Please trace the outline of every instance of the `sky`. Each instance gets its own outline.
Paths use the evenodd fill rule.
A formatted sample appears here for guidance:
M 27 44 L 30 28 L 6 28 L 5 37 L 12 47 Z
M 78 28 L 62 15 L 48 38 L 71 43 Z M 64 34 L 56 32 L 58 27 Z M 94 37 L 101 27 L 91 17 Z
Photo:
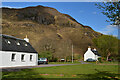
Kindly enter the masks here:
M 63 13 L 68 14 L 74 18 L 80 23 L 84 25 L 89 26 L 94 30 L 98 32 L 100 32 L 104 34 L 117 36 L 118 35 L 118 31 L 117 27 L 113 26 L 111 26 L 109 22 L 106 22 L 106 21 L 108 18 L 104 15 L 102 14 L 100 9 L 96 8 L 98 7 L 94 5 L 98 2 L 3 2 L 2 5 L 2 7 L 17 8 L 22 8 L 32 6 L 37 6 L 39 5 L 51 7 L 56 9 L 60 12 Z

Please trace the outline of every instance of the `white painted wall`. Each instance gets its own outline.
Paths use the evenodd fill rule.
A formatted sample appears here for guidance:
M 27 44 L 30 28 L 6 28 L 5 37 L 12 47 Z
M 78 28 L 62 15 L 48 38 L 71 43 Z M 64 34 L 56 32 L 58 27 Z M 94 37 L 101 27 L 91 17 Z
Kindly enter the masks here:
M 91 58 L 95 60 L 98 60 L 99 56 L 95 55 L 91 50 L 91 48 L 88 48 L 88 49 L 84 55 L 84 61 L 85 61 L 89 58 Z
M 88 49 L 84 55 L 84 61 L 85 61 L 89 58 L 91 58 L 95 60 L 99 60 L 98 59 L 100 56 L 94 54 L 91 50 L 91 48 L 88 48 Z
M 95 59 L 95 56 L 93 52 L 91 51 L 87 51 L 84 55 L 84 61 L 85 61 L 89 58 Z
M 37 65 L 38 55 L 39 54 L 31 53 L 17 52 L 1 51 L 0 50 L 0 55 L 2 58 L 2 64 L 0 64 L 0 67 L 10 67 L 23 66 L 33 66 Z M 11 61 L 12 53 L 16 54 L 15 59 L 15 61 Z M 21 55 L 24 54 L 25 56 L 25 60 L 23 63 L 21 60 Z M 33 59 L 31 62 L 30 59 L 30 55 L 33 55 Z
M 0 51 L 0 66 L 2 66 L 2 56 Z

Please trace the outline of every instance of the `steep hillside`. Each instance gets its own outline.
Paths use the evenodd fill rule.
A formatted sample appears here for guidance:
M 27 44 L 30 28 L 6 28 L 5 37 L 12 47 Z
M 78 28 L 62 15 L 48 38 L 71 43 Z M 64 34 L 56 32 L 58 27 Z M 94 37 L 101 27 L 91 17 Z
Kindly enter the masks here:
M 2 17 L 3 19 L 2 24 L 2 28 L 3 34 L 11 35 L 22 39 L 27 35 L 30 40 L 30 42 L 37 51 L 39 53 L 45 51 L 51 51 L 55 57 L 59 57 L 62 58 L 65 56 L 70 56 L 71 54 L 71 46 L 73 43 L 74 47 L 74 53 L 77 55 L 81 55 L 81 57 L 86 50 L 89 45 L 94 46 L 92 39 L 101 35 L 103 34 L 94 31 L 91 27 L 87 26 L 85 26 L 79 23 L 73 18 L 69 15 L 60 13 L 56 9 L 48 7 L 41 6 L 37 6 L 35 7 L 30 7 L 18 9 L 10 8 L 2 8 Z

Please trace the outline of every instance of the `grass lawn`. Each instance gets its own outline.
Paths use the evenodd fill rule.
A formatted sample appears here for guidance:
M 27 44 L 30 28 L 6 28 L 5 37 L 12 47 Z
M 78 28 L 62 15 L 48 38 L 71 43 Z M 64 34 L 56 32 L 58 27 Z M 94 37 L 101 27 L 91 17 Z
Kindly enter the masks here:
M 118 75 L 119 75 L 118 72 L 118 65 L 103 65 L 87 64 L 77 64 L 77 65 L 61 66 L 47 67 L 35 68 L 29 69 L 25 69 L 20 71 L 12 72 L 3 72 L 3 78 L 82 78 L 82 80 L 94 80 L 92 79 L 101 80 L 119 80 Z
M 102 64 L 118 64 L 118 62 L 111 62 L 106 61 L 102 62 Z

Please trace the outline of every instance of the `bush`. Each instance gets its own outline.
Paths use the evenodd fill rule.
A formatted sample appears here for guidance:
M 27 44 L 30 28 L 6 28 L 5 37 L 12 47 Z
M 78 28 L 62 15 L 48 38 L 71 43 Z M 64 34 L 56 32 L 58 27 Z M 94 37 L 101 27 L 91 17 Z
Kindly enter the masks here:
M 102 63 L 102 59 L 100 58 L 98 58 L 98 60 L 101 64 Z
M 44 51 L 42 52 L 37 56 L 40 58 L 47 58 L 49 60 L 47 61 L 52 61 L 52 56 L 53 58 L 52 52 L 48 51 Z
M 58 58 L 52 58 L 54 59 L 51 61 L 56 62 L 58 61 Z
M 72 58 L 72 56 L 67 56 L 66 58 L 66 62 L 70 62 Z

